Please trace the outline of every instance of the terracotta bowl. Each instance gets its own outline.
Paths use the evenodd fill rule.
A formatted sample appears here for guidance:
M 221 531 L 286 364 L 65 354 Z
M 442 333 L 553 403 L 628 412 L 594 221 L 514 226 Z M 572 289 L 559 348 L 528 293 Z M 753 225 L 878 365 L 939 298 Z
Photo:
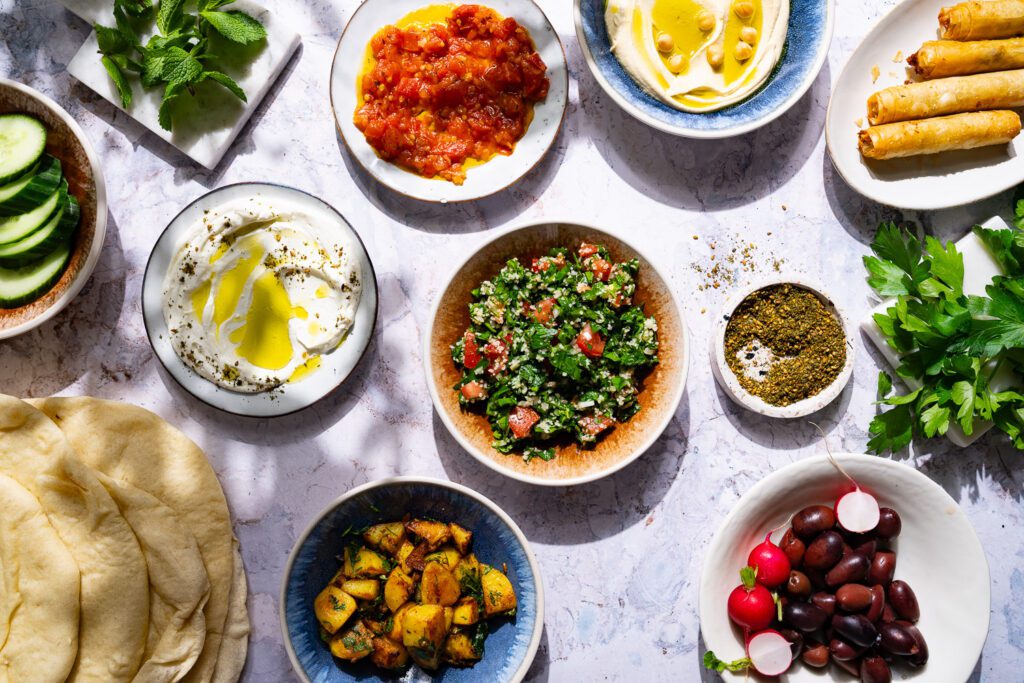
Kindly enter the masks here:
M 0 78 L 0 114 L 23 113 L 36 117 L 46 126 L 48 133 L 46 152 L 59 159 L 71 193 L 78 200 L 81 210 L 80 224 L 75 234 L 75 245 L 69 262 L 60 280 L 42 297 L 26 305 L 12 309 L 0 309 L 0 339 L 9 338 L 33 329 L 56 315 L 80 292 L 98 261 L 105 234 L 107 215 L 105 186 L 97 157 L 83 131 L 67 112 L 51 99 L 20 83 Z
M 628 465 L 649 448 L 669 424 L 681 399 L 687 372 L 689 349 L 683 315 L 668 283 L 645 256 L 621 238 L 594 227 L 560 222 L 521 225 L 507 230 L 490 239 L 458 266 L 438 297 L 424 341 L 424 361 L 428 384 L 436 410 L 453 437 L 479 461 L 502 474 L 528 483 L 557 486 L 585 483 L 604 477 Z M 525 462 L 517 455 L 500 453 L 492 447 L 492 431 L 485 416 L 461 408 L 454 387 L 462 375 L 451 359 L 451 346 L 463 335 L 469 324 L 468 306 L 472 291 L 482 281 L 496 276 L 507 260 L 515 256 L 525 263 L 557 246 L 574 247 L 584 241 L 606 245 L 616 260 L 640 259 L 635 302 L 644 306 L 646 313 L 655 317 L 659 325 L 660 363 L 644 378 L 639 398 L 641 409 L 630 421 L 619 425 L 593 447 L 579 448 L 574 444 L 558 446 L 554 460 Z

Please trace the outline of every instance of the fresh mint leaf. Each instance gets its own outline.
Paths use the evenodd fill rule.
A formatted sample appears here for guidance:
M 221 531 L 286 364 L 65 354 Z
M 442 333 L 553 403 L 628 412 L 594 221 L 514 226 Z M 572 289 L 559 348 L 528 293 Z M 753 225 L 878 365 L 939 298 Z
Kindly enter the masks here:
M 161 77 L 170 85 L 184 85 L 196 82 L 202 77 L 203 71 L 202 64 L 186 51 L 178 47 L 171 47 L 166 51 L 164 59 L 164 66 Z
M 208 22 L 226 39 L 241 44 L 249 44 L 266 38 L 266 30 L 258 20 L 242 11 L 234 10 L 225 12 L 217 11 L 203 11 L 199 15 Z
M 160 0 L 156 21 L 157 21 L 157 26 L 162 34 L 167 34 L 181 27 L 184 22 L 184 10 L 185 0 Z
M 176 100 L 184 88 L 184 84 L 168 84 L 165 88 L 163 98 L 158 113 L 158 119 L 162 128 L 168 131 L 172 131 L 173 127 L 172 116 L 172 109 Z
M 115 86 L 119 94 L 123 108 L 127 109 L 131 106 L 133 98 L 131 87 L 124 75 L 121 68 L 110 55 L 104 55 L 100 60 Z
M 107 55 L 124 53 L 133 47 L 132 42 L 117 28 L 106 27 L 97 23 L 92 26 L 96 33 L 99 50 L 102 54 Z
M 222 85 L 226 88 L 242 101 L 246 103 L 247 99 L 245 93 L 242 89 L 231 77 L 224 73 L 216 71 L 205 71 L 202 75 L 202 79 L 208 78 Z

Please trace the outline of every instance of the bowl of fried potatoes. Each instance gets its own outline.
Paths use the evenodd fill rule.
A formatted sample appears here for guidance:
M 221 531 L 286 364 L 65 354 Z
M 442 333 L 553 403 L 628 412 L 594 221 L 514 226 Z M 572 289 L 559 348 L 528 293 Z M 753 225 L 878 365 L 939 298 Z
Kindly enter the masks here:
M 498 506 L 480 494 L 450 482 L 414 477 L 382 479 L 353 489 L 328 506 L 300 536 L 290 556 L 281 588 L 280 615 L 286 648 L 294 668 L 302 680 L 313 683 L 430 678 L 447 682 L 523 680 L 537 652 L 543 628 L 543 590 L 536 561 L 521 530 Z

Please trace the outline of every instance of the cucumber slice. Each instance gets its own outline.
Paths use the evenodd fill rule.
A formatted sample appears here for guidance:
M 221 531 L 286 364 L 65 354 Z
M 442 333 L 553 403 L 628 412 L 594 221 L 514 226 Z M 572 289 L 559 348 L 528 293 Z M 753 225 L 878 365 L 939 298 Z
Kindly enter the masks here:
M 62 178 L 62 171 L 60 161 L 49 155 L 44 155 L 41 161 L 28 173 L 11 183 L 0 187 L 0 217 L 12 216 L 28 212 L 42 204 L 58 187 Z
M 55 212 L 66 200 L 68 186 L 66 181 L 62 181 L 59 188 L 52 193 L 41 205 L 31 211 L 17 216 L 0 219 L 0 244 L 5 244 L 23 239 L 46 224 Z
M 80 208 L 76 199 L 69 194 L 66 201 L 43 227 L 21 240 L 8 244 L 0 245 L 0 267 L 17 268 L 27 265 L 44 257 L 54 250 L 57 244 L 68 239 L 78 225 L 80 216 Z
M 0 115 L 0 185 L 6 184 L 22 175 L 35 165 L 44 152 L 47 136 L 46 130 L 41 122 L 34 118 L 23 114 Z
M 0 308 L 15 308 L 40 298 L 60 279 L 71 254 L 71 241 L 69 240 L 58 244 L 54 250 L 40 261 L 32 265 L 16 269 L 0 268 Z

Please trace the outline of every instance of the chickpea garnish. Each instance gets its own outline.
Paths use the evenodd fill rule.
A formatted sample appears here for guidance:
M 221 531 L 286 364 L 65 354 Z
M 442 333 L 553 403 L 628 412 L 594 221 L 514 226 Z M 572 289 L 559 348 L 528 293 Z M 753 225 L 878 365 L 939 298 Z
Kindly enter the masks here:
M 665 32 L 660 32 L 656 38 L 656 46 L 659 51 L 665 53 L 673 51 L 675 46 L 674 44 L 674 40 L 671 35 Z
M 686 70 L 688 63 L 688 59 L 684 55 L 676 53 L 668 61 L 668 68 L 674 73 L 680 73 Z
M 735 3 L 734 8 L 733 8 L 736 15 L 740 18 L 745 20 L 751 18 L 755 12 L 755 8 L 753 2 L 744 1 Z
M 705 10 L 700 10 L 696 15 L 696 21 L 698 29 L 703 32 L 710 32 L 715 28 L 717 21 L 715 15 Z
M 753 47 L 744 41 L 739 41 L 736 45 L 734 52 L 735 58 L 739 61 L 745 61 L 749 59 L 753 56 Z
M 724 48 L 720 45 L 717 44 L 709 46 L 706 52 L 708 62 L 711 67 L 716 69 L 721 67 L 724 62 Z
M 757 42 L 758 34 L 757 30 L 753 27 L 747 26 L 741 29 L 739 36 L 741 40 L 753 46 Z

